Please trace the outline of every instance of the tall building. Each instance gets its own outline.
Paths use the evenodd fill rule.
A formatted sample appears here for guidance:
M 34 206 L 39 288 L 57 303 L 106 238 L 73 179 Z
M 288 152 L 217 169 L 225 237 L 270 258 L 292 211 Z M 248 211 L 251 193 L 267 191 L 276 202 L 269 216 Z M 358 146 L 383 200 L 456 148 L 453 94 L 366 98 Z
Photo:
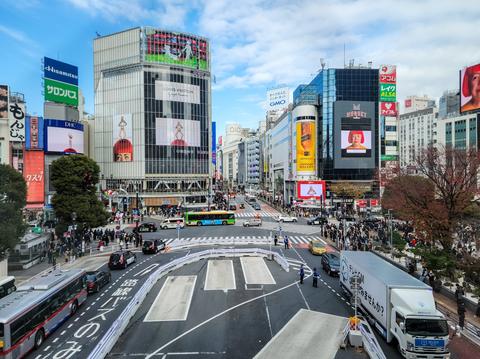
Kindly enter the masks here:
M 96 38 L 94 44 L 95 137 L 94 156 L 100 167 L 102 175 L 102 185 L 104 189 L 119 190 L 124 207 L 157 210 L 160 206 L 180 205 L 193 207 L 205 205 L 211 189 L 212 160 L 211 149 L 211 84 L 209 43 L 207 39 L 194 35 L 170 32 L 148 27 L 139 27 Z
M 445 91 L 442 95 L 439 100 L 439 104 L 438 115 L 439 120 L 444 119 L 448 117 L 454 117 L 459 115 L 460 103 L 460 95 L 459 90 L 448 90 L 450 91 Z
M 438 110 L 434 103 L 432 106 L 419 110 L 405 113 L 400 115 L 399 124 L 399 137 L 400 159 L 400 167 L 414 166 L 416 161 L 416 157 L 425 149 L 429 146 L 435 144 L 435 135 L 437 123 Z
M 447 117 L 440 120 L 438 122 L 436 134 L 436 140 L 437 146 L 451 147 L 457 149 L 463 150 L 472 148 L 478 149 L 479 128 L 478 124 L 480 120 L 480 113 L 472 113 L 468 114 Z
M 414 95 L 413 96 L 409 96 L 405 99 L 404 104 L 404 108 L 403 113 L 408 113 L 417 111 L 428 108 L 434 106 L 435 102 L 436 101 L 431 99 L 426 95 L 422 96 L 418 96 Z
M 245 141 L 246 149 L 246 187 L 257 187 L 260 182 L 260 142 L 258 133 L 255 132 L 248 136 Z

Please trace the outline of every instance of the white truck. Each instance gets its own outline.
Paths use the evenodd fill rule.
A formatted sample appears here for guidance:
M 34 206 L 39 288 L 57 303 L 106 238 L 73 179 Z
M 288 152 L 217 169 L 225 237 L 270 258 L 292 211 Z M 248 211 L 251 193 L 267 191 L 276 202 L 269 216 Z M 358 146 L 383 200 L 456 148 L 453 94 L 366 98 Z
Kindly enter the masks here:
M 396 340 L 400 352 L 406 359 L 450 359 L 450 354 L 448 348 L 449 335 L 447 322 L 443 315 L 437 310 L 432 291 L 429 286 L 371 252 L 342 251 L 340 262 L 340 285 L 349 297 L 353 295 L 356 282 L 358 303 L 362 312 L 388 342 Z

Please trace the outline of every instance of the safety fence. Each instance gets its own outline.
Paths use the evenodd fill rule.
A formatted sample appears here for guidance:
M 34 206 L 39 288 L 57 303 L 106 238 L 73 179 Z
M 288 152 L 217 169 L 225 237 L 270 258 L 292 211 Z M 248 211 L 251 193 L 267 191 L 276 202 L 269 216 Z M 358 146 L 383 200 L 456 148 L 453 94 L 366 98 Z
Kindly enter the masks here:
M 262 256 L 276 261 L 285 271 L 289 272 L 289 264 L 285 258 L 275 252 L 257 248 L 246 248 L 242 249 L 211 249 L 191 254 L 174 260 L 160 267 L 151 275 L 146 280 L 142 286 L 108 330 L 90 354 L 87 359 L 98 359 L 105 358 L 111 350 L 128 325 L 131 319 L 142 304 L 146 297 L 158 280 L 167 274 L 185 265 L 204 259 L 220 257 L 255 256 Z

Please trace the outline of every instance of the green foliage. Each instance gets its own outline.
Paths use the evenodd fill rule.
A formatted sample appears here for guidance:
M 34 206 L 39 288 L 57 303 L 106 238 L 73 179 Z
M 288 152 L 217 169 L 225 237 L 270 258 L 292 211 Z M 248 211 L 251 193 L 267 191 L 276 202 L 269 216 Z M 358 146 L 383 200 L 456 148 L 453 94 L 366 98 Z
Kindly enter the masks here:
M 26 183 L 22 175 L 10 166 L 2 164 L 0 167 L 0 256 L 4 255 L 6 250 L 11 249 L 17 244 L 21 236 L 25 233 L 26 227 L 23 221 L 22 214 L 22 210 L 26 204 L 26 198 L 27 188 Z
M 393 246 L 396 250 L 401 251 L 405 249 L 406 242 L 402 237 L 399 232 L 394 230 L 392 234 L 392 240 Z
M 423 262 L 428 269 L 434 271 L 437 275 L 442 276 L 449 278 L 454 282 L 456 265 L 456 260 L 452 253 L 452 252 L 444 250 L 434 249 L 431 250 L 426 247 L 418 246 L 412 251 L 417 255 L 421 256 Z
M 52 204 L 57 218 L 59 222 L 56 228 L 57 233 L 61 233 L 67 229 L 68 225 L 73 223 L 72 213 L 76 212 L 76 218 L 75 222 L 81 226 L 84 224 L 90 227 L 96 227 L 106 224 L 108 216 L 103 205 L 98 198 L 96 192 L 96 185 L 99 179 L 99 168 L 96 162 L 83 155 L 70 155 L 60 158 L 52 163 L 51 172 L 51 180 L 56 192 L 52 199 Z

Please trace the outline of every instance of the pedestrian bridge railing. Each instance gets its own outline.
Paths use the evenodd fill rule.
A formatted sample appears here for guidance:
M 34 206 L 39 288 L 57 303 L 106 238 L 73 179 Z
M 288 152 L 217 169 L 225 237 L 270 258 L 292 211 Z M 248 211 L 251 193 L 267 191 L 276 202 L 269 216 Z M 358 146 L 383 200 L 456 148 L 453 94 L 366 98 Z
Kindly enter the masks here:
M 260 256 L 276 261 L 285 271 L 289 272 L 289 264 L 286 259 L 279 254 L 275 252 L 257 248 L 235 248 L 233 249 L 210 249 L 190 254 L 172 261 L 158 268 L 154 273 L 150 275 L 119 316 L 114 322 L 90 354 L 87 359 L 101 359 L 106 357 L 122 334 L 129 322 L 143 302 L 148 294 L 157 282 L 165 275 L 188 264 L 204 259 L 222 257 Z

